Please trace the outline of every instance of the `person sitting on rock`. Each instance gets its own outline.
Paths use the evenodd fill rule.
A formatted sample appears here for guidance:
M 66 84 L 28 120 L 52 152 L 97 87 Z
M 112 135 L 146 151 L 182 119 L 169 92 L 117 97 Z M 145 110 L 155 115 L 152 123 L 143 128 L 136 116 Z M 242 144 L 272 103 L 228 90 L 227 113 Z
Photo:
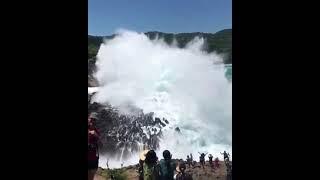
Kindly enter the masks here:
M 177 170 L 178 174 L 176 176 L 176 180 L 193 180 L 192 176 L 188 173 L 186 171 L 185 173 L 186 167 L 186 166 L 184 162 L 180 162 L 179 165 L 176 170 Z
M 174 175 L 174 171 L 176 167 L 176 163 L 172 160 L 172 156 L 170 152 L 171 151 L 166 150 L 164 151 L 163 152 L 163 158 L 165 159 L 161 159 L 159 165 L 160 163 L 160 176 L 161 180 L 173 180 Z
M 204 168 L 205 164 L 205 157 L 207 153 L 206 154 L 204 153 L 200 153 L 199 151 L 200 156 L 199 160 L 200 158 L 200 163 L 203 168 Z

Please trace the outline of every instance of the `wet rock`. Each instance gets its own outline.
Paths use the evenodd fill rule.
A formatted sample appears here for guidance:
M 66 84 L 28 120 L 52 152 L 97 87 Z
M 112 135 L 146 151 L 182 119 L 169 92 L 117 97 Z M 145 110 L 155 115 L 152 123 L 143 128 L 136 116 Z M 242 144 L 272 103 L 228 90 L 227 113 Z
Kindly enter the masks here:
M 166 124 L 160 121 L 160 125 L 163 127 L 167 126 L 166 125 Z
M 160 118 L 156 117 L 155 120 L 156 125 L 157 124 L 161 123 L 161 122 Z
M 131 108 L 138 112 L 135 116 L 129 116 L 121 115 L 117 109 L 108 104 L 103 105 L 96 102 L 91 102 L 92 98 L 92 95 L 88 95 L 88 115 L 93 112 L 97 113 L 98 118 L 96 122 L 96 125 L 101 135 L 101 140 L 103 145 L 100 149 L 101 153 L 107 153 L 110 155 L 114 155 L 119 153 L 119 148 L 124 148 L 123 153 L 124 157 L 131 152 L 140 150 L 138 144 L 143 144 L 143 143 L 152 148 L 155 149 L 159 148 L 159 143 L 161 135 L 162 135 L 161 130 L 162 127 L 167 126 L 157 116 L 154 120 L 154 113 L 150 113 L 144 114 L 143 111 L 136 108 Z M 145 126 L 146 131 L 142 130 Z
M 168 120 L 164 118 L 163 117 L 163 121 L 167 124 L 169 124 Z

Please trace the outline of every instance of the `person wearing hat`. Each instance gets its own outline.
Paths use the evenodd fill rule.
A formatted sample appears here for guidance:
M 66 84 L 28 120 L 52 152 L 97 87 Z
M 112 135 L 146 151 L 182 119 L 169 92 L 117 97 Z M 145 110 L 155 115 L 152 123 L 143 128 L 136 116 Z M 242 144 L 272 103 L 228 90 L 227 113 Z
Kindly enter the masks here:
M 184 162 L 180 162 L 176 169 L 176 170 L 178 173 L 176 176 L 176 180 L 193 180 L 192 176 L 189 173 L 185 172 L 186 168 L 186 166 Z
M 97 129 L 94 124 L 94 122 L 97 118 L 96 114 L 94 113 L 92 113 L 89 118 L 88 121 L 88 180 L 93 180 L 96 172 L 98 168 L 99 156 L 98 148 L 99 136 L 100 135 Z

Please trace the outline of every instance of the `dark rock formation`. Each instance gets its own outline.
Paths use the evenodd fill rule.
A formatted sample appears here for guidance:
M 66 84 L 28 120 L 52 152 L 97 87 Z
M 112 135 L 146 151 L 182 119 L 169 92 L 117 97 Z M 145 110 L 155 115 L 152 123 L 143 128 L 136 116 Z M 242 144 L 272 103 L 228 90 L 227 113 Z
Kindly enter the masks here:
M 163 117 L 163 122 L 164 120 L 166 124 L 169 124 L 168 120 L 164 118 Z
M 130 152 L 139 151 L 139 145 L 146 144 L 150 148 L 155 149 L 159 148 L 159 139 L 162 134 L 161 128 L 167 125 L 161 121 L 159 117 L 154 117 L 154 113 L 150 113 L 144 114 L 142 110 L 137 111 L 140 112 L 134 116 L 128 116 L 120 114 L 118 110 L 110 105 L 109 104 L 103 105 L 96 102 L 91 103 L 92 95 L 88 95 L 88 115 L 93 112 L 97 113 L 98 118 L 96 122 L 96 125 L 101 135 L 102 146 L 100 149 L 100 153 L 117 154 L 123 152 L 123 158 Z

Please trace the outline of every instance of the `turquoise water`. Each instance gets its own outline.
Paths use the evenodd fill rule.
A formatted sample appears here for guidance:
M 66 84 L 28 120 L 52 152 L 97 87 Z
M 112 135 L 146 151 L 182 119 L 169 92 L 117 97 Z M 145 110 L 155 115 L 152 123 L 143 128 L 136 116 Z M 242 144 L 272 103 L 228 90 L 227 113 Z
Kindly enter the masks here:
M 232 64 L 226 64 L 225 67 L 225 74 L 226 78 L 230 81 L 232 81 Z

